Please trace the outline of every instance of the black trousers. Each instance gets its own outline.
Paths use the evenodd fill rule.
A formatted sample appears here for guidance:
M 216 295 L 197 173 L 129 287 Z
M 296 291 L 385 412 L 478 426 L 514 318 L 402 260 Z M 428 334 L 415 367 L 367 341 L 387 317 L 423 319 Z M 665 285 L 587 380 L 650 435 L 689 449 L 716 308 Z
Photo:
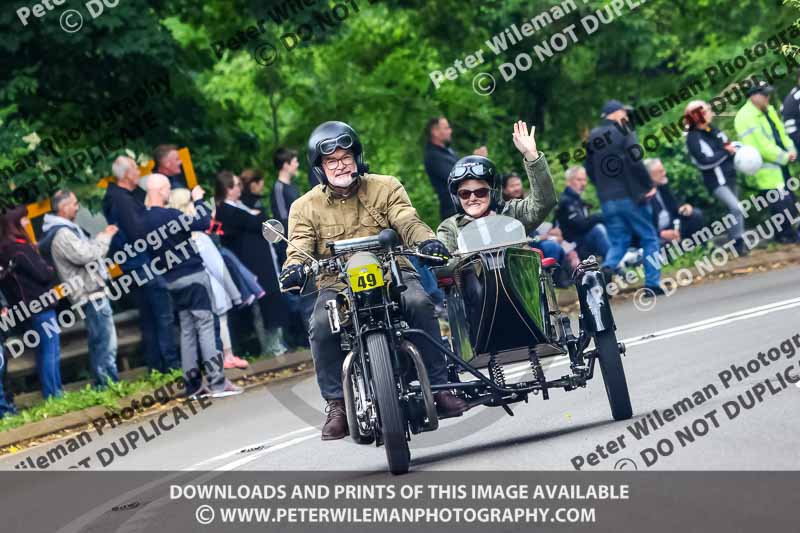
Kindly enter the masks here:
M 781 197 L 775 202 L 770 202 L 767 196 L 768 190 L 761 190 L 758 195 L 762 197 L 769 203 L 770 214 L 774 215 L 778 213 L 783 213 L 785 217 L 787 212 L 793 217 L 797 217 L 797 208 L 795 204 L 795 196 L 787 189 L 777 192 L 781 193 Z M 780 228 L 775 228 L 775 237 L 777 241 L 782 242 L 791 243 L 798 242 L 798 235 L 791 225 L 789 220 L 785 220 Z
M 340 347 L 340 335 L 331 332 L 327 313 L 324 307 L 326 301 L 334 299 L 337 293 L 336 289 L 323 289 L 318 293 L 310 323 L 310 341 L 317 379 L 322 397 L 326 400 L 343 399 L 342 368 L 345 356 Z M 438 322 L 434 315 L 434 304 L 424 290 L 417 274 L 403 271 L 404 281 L 408 288 L 401 296 L 404 317 L 412 328 L 422 329 L 440 342 L 441 334 Z M 415 343 L 420 350 L 431 384 L 447 384 L 447 368 L 446 357 L 418 335 L 419 341 Z

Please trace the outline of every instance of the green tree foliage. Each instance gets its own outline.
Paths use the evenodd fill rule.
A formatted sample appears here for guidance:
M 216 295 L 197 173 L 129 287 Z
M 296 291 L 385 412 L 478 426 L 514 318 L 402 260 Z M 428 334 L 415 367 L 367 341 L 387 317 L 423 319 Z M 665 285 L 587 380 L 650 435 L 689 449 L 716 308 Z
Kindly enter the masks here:
M 9 197 L 12 188 L 43 183 L 45 170 L 111 136 L 143 159 L 157 143 L 170 142 L 190 147 L 201 182 L 210 186 L 216 171 L 256 166 L 266 171 L 269 185 L 275 178 L 270 155 L 277 146 L 286 145 L 301 149 L 301 187 L 306 187 L 305 143 L 311 130 L 323 120 L 341 119 L 355 126 L 363 137 L 371 171 L 399 176 L 425 220 L 437 224 L 437 202 L 422 167 L 423 127 L 429 117 L 444 114 L 454 127 L 454 148 L 464 155 L 483 143 L 502 171 L 522 170 L 511 143 L 511 125 L 518 117 L 536 125 L 539 145 L 547 153 L 559 183 L 564 175 L 555 155 L 579 148 L 589 129 L 597 123 L 601 103 L 612 96 L 637 106 L 656 103 L 694 79 L 705 80 L 699 98 L 709 99 L 720 94 L 733 83 L 783 59 L 772 52 L 709 84 L 705 70 L 732 58 L 790 25 L 798 11 L 764 0 L 733 2 L 651 0 L 632 12 L 625 8 L 619 17 L 587 36 L 580 19 L 605 5 L 601 1 L 575 2 L 577 8 L 497 56 L 484 43 L 514 23 L 518 26 L 556 5 L 550 1 L 510 0 L 504 2 L 393 0 L 317 1 L 293 14 L 294 0 L 210 0 L 205 2 L 149 0 L 122 3 L 92 20 L 81 2 L 73 1 L 23 26 L 10 8 L 0 13 L 2 70 L 0 74 L 0 168 L 14 168 L 13 180 L 0 182 L 0 196 Z M 657 135 L 662 142 L 647 155 L 662 157 L 676 187 L 702 206 L 713 206 L 685 154 L 682 138 L 664 139 L 662 128 L 679 120 L 686 101 L 637 129 L 639 136 Z M 93 183 L 109 173 L 114 151 L 78 167 L 65 180 L 92 200 L 101 197 Z M 428 73 L 443 69 L 481 48 L 486 62 L 435 90 Z M 574 23 L 579 40 L 542 63 L 535 58 L 532 47 Z M 57 156 L 46 153 L 31 134 L 46 139 L 87 123 L 92 133 L 64 143 Z M 534 66 L 506 82 L 497 69 L 523 51 L 534 56 Z M 59 15 L 67 6 L 83 12 L 85 21 L 80 32 L 67 33 L 59 26 Z M 471 87 L 476 73 L 490 72 L 499 82 L 491 96 L 478 96 Z M 136 89 L 157 79 L 169 79 L 170 91 L 137 102 Z M 273 64 L 263 67 L 248 50 L 258 43 L 271 43 L 279 55 Z M 796 79 L 793 74 L 776 81 L 778 99 L 784 96 Z M 312 36 L 287 51 L 287 34 L 304 32 Z M 717 121 L 731 136 L 733 105 Z M 35 153 L 39 163 L 24 168 L 17 163 Z M 93 117 L 108 111 L 115 119 L 97 124 Z M 119 113 L 107 109 L 120 101 Z

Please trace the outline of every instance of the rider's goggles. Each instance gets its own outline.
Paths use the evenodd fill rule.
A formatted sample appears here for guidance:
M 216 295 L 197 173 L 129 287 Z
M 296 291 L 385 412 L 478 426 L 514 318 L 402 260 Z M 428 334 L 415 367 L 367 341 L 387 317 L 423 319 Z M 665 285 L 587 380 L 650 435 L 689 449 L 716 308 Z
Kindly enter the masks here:
M 345 133 L 333 139 L 328 139 L 321 141 L 318 145 L 321 155 L 329 155 L 335 152 L 337 148 L 348 149 L 352 147 L 353 143 L 353 139 L 351 135 Z
M 458 165 L 452 169 L 450 177 L 453 178 L 459 178 L 466 175 L 470 175 L 479 179 L 488 179 L 491 174 L 490 168 L 481 163 L 466 163 L 468 164 Z

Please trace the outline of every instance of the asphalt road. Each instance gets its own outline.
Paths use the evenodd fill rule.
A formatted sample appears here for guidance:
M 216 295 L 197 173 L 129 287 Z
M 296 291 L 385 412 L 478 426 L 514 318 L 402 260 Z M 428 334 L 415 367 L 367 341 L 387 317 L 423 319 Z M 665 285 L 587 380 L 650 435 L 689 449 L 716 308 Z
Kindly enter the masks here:
M 529 403 L 514 404 L 512 418 L 501 409 L 478 407 L 460 418 L 442 421 L 439 431 L 413 436 L 411 443 L 412 470 L 573 470 L 577 464 L 584 470 L 633 469 L 648 470 L 795 470 L 800 467 L 799 426 L 800 387 L 787 383 L 785 388 L 776 373 L 800 376 L 800 353 L 790 358 L 784 354 L 739 380 L 732 377 L 726 389 L 719 375 L 734 364 L 744 366 L 758 354 L 800 333 L 798 316 L 800 267 L 681 288 L 647 312 L 637 309 L 630 300 L 613 300 L 619 338 L 629 346 L 624 363 L 634 410 L 634 420 L 613 422 L 599 371 L 586 388 L 570 392 L 552 391 L 549 402 L 534 395 Z M 190 410 L 175 428 L 126 451 L 120 442 L 124 435 L 149 421 L 137 420 L 100 435 L 91 434 L 92 441 L 52 463 L 51 469 L 67 468 L 88 457 L 90 467 L 103 470 L 97 452 L 110 460 L 106 470 L 351 470 L 376 473 L 386 469 L 384 448 L 356 445 L 349 439 L 322 443 L 318 432 L 324 419 L 323 406 L 312 374 L 250 390 L 241 396 L 220 400 L 193 415 Z M 44 455 L 59 443 L 51 443 L 0 459 L 0 469 L 13 469 L 16 464 Z M 725 411 L 757 383 L 763 399 L 731 420 Z M 644 425 L 650 419 L 661 427 L 637 438 L 634 424 Z M 679 413 L 661 426 L 652 412 L 668 418 L 666 410 Z M 547 375 L 553 376 L 567 368 L 557 362 Z M 660 441 L 663 454 L 653 463 L 654 452 Z M 517 379 L 527 376 L 520 370 Z

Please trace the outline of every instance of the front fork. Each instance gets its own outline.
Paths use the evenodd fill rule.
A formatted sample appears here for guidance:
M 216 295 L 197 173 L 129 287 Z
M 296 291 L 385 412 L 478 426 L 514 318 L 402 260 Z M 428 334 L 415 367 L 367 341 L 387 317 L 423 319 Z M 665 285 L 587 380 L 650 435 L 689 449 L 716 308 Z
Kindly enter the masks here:
M 608 330 L 615 330 L 616 328 L 605 285 L 606 281 L 604 277 L 594 256 L 590 257 L 579 264 L 575 274 L 575 278 L 579 299 L 583 328 L 589 335 Z
M 569 317 L 559 311 L 552 279 L 548 275 L 545 290 L 548 305 L 554 324 L 554 332 L 559 344 L 566 345 L 568 352 L 573 373 L 591 376 L 593 364 L 592 357 L 582 353 L 595 333 L 616 328 L 605 287 L 605 281 L 594 255 L 579 263 L 573 275 L 578 295 L 580 308 L 580 330 L 577 338 L 572 331 Z M 590 364 L 587 370 L 586 363 L 588 358 Z

